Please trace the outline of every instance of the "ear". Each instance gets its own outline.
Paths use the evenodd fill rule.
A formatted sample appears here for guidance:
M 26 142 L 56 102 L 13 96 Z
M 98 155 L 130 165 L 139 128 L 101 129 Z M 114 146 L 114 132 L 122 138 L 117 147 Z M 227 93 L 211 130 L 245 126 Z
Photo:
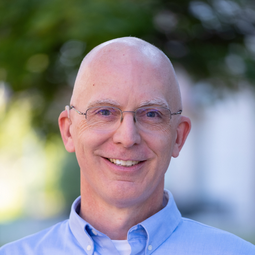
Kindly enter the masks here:
M 190 131 L 191 127 L 191 123 L 190 119 L 184 116 L 179 116 L 182 118 L 180 118 L 176 133 L 176 138 L 175 143 L 173 149 L 172 156 L 176 158 L 177 157 L 179 156 L 179 152 L 180 152 L 183 146 Z
M 72 136 L 70 130 L 71 125 L 72 123 L 69 117 L 69 109 L 64 110 L 66 111 L 62 111 L 59 117 L 58 122 L 62 138 L 64 144 L 67 151 L 70 152 L 74 152 L 75 150 L 75 149 Z

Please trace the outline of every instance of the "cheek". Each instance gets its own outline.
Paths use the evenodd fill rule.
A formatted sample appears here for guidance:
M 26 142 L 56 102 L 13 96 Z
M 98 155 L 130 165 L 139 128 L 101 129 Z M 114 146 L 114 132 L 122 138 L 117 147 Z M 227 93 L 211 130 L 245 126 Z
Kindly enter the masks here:
M 174 137 L 171 132 L 167 131 L 169 132 L 165 132 L 160 135 L 157 136 L 157 139 L 155 139 L 155 143 L 154 144 L 155 148 L 155 152 L 156 152 L 160 160 L 160 164 L 169 164 L 170 159 L 172 154 L 172 152 L 174 145 Z
M 77 134 L 77 137 L 78 139 L 83 137 L 86 132 L 89 131 L 89 127 L 86 122 L 85 120 L 84 120 L 74 125 L 77 127 L 75 131 L 75 134 Z
M 107 141 L 109 137 L 109 134 L 101 132 L 94 131 L 91 127 L 87 125 L 86 121 L 80 121 L 79 123 L 75 125 L 76 129 L 74 127 L 72 134 L 75 146 L 75 151 L 77 156 L 77 160 L 86 158 L 86 160 L 90 161 L 95 151 Z
M 82 120 L 77 123 L 76 122 L 72 131 L 72 136 L 74 140 L 75 146 L 76 150 L 77 149 L 80 147 L 84 147 L 84 149 L 89 148 L 94 144 L 95 145 L 100 138 L 100 136 L 96 136 L 90 126 L 88 125 L 87 124 L 85 120 Z

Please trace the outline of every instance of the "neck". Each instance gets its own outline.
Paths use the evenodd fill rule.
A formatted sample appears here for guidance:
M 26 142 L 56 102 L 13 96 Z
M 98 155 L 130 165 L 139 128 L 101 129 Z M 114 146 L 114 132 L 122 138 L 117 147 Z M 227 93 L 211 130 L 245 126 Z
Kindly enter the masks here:
M 137 204 L 130 206 L 123 206 L 123 204 L 119 207 L 117 203 L 113 205 L 101 200 L 96 196 L 91 196 L 91 191 L 83 186 L 81 189 L 81 205 L 80 216 L 95 228 L 106 235 L 113 240 L 123 240 L 127 239 L 127 234 L 129 229 L 133 226 L 143 221 L 156 213 L 163 208 L 163 190 L 157 194 L 156 197 L 153 192 L 153 197 L 149 197 L 147 200 L 142 203 Z

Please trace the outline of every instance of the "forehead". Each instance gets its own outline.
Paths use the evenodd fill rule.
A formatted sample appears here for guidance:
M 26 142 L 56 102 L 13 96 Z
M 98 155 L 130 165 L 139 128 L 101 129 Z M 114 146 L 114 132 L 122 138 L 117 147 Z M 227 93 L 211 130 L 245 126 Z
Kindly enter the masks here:
M 170 107 L 171 103 L 171 99 L 175 93 L 173 87 L 176 87 L 176 81 L 174 73 L 169 62 L 161 56 L 155 56 L 151 59 L 152 54 L 150 53 L 149 57 L 142 52 L 128 48 L 124 48 L 120 50 L 114 50 L 110 49 L 98 52 L 96 57 L 93 58 L 85 63 L 80 71 L 76 81 L 76 93 L 73 94 L 73 100 L 75 104 L 86 106 L 102 101 L 108 102 L 115 105 L 123 107 L 137 107 L 148 104 L 153 104 L 164 105 Z
M 167 86 L 166 82 L 159 78 L 150 71 L 136 69 L 132 70 L 122 69 L 117 68 L 110 71 L 108 68 L 99 72 L 93 72 L 88 76 L 86 78 L 86 82 L 81 90 L 77 101 L 84 106 L 88 107 L 97 104 L 107 103 L 121 107 L 138 107 L 151 104 L 161 105 L 167 107 L 170 105 L 171 91 L 169 86 Z

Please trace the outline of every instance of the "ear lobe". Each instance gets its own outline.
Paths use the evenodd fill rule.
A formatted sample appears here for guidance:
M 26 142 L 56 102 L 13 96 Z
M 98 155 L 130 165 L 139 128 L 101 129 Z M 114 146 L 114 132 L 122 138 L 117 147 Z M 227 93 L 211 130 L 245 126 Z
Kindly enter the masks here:
M 172 156 L 176 158 L 177 157 L 179 156 L 179 152 L 180 152 L 183 146 L 190 131 L 191 127 L 191 123 L 190 119 L 184 116 L 181 116 L 181 118 L 179 122 L 179 124 L 177 128 L 176 134 L 176 138 L 175 143 L 173 149 Z
M 63 111 L 62 111 L 59 117 L 58 122 L 62 139 L 66 149 L 69 152 L 74 152 L 75 150 L 73 141 L 72 136 L 70 130 L 71 125 L 71 121 L 68 115 L 69 115 L 67 110 Z

